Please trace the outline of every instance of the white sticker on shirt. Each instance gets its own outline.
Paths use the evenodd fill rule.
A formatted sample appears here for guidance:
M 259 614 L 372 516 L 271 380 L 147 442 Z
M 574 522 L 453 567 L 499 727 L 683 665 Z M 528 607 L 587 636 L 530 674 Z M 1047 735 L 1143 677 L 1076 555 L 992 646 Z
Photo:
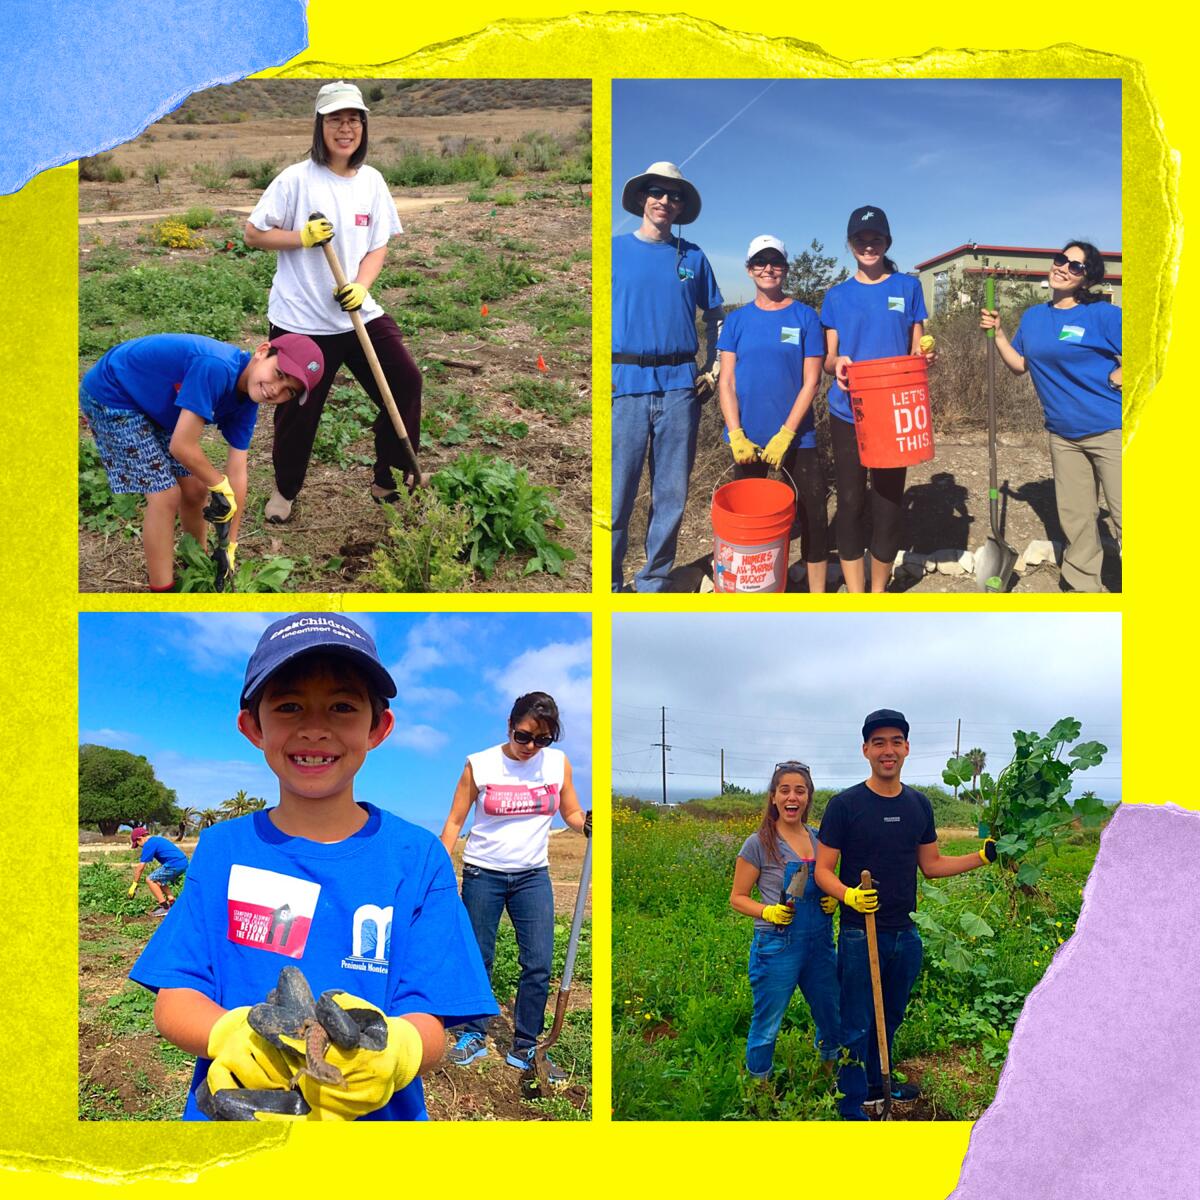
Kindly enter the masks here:
M 800 335 L 800 331 L 798 327 L 781 327 L 781 341 L 782 343 L 799 345 Z
M 303 956 L 321 886 L 312 881 L 258 868 L 236 864 L 231 867 L 227 890 L 227 939 L 239 945 L 272 952 L 297 960 Z
M 559 786 L 555 783 L 531 787 L 514 783 L 490 783 L 485 785 L 480 803 L 484 813 L 493 816 L 505 816 L 552 815 L 557 811 L 559 803 Z
M 1069 325 L 1064 325 L 1060 331 L 1058 336 L 1058 340 L 1068 342 L 1081 342 L 1085 333 L 1084 327 Z
M 901 296 L 888 296 L 888 311 L 905 312 L 905 299 Z

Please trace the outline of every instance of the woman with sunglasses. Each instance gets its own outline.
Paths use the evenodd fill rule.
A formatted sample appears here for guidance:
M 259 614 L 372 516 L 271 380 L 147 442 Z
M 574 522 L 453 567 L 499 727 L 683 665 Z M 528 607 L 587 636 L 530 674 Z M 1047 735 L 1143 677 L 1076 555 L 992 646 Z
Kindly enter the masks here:
M 548 869 L 549 834 L 556 811 L 570 828 L 590 836 L 592 814 L 583 812 L 573 784 L 570 762 L 562 751 L 550 748 L 562 734 L 557 702 L 545 692 L 533 692 L 517 698 L 509 716 L 507 742 L 468 756 L 440 840 L 451 854 L 472 806 L 476 813 L 463 855 L 462 896 L 490 980 L 500 917 L 507 910 L 516 935 L 521 971 L 514 1008 L 514 1037 L 506 1064 L 523 1071 L 532 1067 L 535 1044 L 543 1030 L 552 961 L 554 933 L 554 899 Z M 447 1058 L 461 1067 L 487 1054 L 485 1019 L 464 1026 Z M 565 1074 L 547 1059 L 550 1081 L 565 1082 Z
M 359 312 L 415 451 L 419 446 L 422 374 L 404 343 L 398 325 L 369 292 L 384 266 L 388 240 L 402 231 L 394 203 L 382 174 L 365 163 L 368 144 L 368 110 L 356 85 L 342 81 L 325 85 L 318 91 L 311 149 L 306 160 L 285 168 L 267 187 L 248 219 L 244 235 L 247 247 L 276 251 L 277 264 L 267 307 L 272 339 L 289 330 L 310 336 L 324 352 L 324 373 L 303 399 L 274 409 L 274 489 L 264 511 L 268 522 L 287 522 L 306 475 L 323 407 L 337 372 L 344 366 L 353 374 L 379 411 L 373 424 L 375 459 L 370 495 L 377 503 L 396 498 L 393 467 L 412 475 L 412 463 L 391 421 L 349 314 Z M 331 241 L 349 283 L 336 289 L 322 246 Z
M 802 551 L 810 593 L 825 591 L 827 548 L 826 486 L 817 451 L 812 405 L 819 384 L 825 351 L 824 335 L 817 314 L 808 306 L 784 294 L 789 259 L 783 242 L 768 234 L 752 239 L 746 257 L 747 272 L 756 287 L 755 301 L 733 311 L 726 317 L 717 345 L 720 352 L 719 400 L 735 465 L 734 478 L 764 477 L 770 467 L 783 469 L 796 487 Z
M 922 353 L 920 345 L 927 313 L 920 284 L 915 277 L 902 274 L 887 254 L 892 242 L 887 215 L 875 205 L 857 208 L 848 219 L 847 242 L 858 267 L 854 275 L 828 290 L 821 308 L 821 321 L 826 331 L 826 372 L 834 376 L 828 395 L 837 498 L 836 529 L 839 557 L 848 593 L 866 590 L 865 551 L 869 550 L 872 561 L 870 587 L 873 594 L 886 591 L 902 535 L 901 524 L 906 468 L 870 468 L 870 545 L 866 545 L 867 469 L 860 464 L 846 370 L 851 362 Z M 931 351 L 923 355 L 929 364 L 937 356 Z
M 735 911 L 753 918 L 755 930 L 749 957 L 749 977 L 755 1004 L 744 1058 L 748 1073 L 764 1080 L 771 1076 L 775 1044 L 793 991 L 799 988 L 808 1004 L 815 1026 L 815 1043 L 824 1068 L 832 1072 L 837 1056 L 840 1036 L 839 995 L 831 918 L 838 902 L 818 889 L 814 875 L 818 834 L 806 823 L 815 791 L 809 766 L 796 760 L 777 763 L 770 781 L 764 812 L 758 830 L 745 840 L 736 862 L 730 902 Z
M 1067 543 L 1062 564 L 1063 590 L 1100 592 L 1103 551 L 1098 531 L 1097 486 L 1102 487 L 1118 541 L 1121 535 L 1122 311 L 1090 290 L 1105 279 L 1105 262 L 1094 245 L 1072 240 L 1054 258 L 1048 276 L 1051 299 L 1025 311 L 1011 343 L 1001 325 L 998 310 L 982 310 L 981 328 L 994 330 L 997 353 L 1015 374 L 1029 373 L 1044 411 L 1049 440 L 1058 515 Z

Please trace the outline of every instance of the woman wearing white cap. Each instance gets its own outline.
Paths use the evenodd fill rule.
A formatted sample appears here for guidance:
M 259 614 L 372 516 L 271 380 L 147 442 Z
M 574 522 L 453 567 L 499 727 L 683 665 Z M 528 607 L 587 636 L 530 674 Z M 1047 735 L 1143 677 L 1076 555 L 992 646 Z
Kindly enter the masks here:
M 287 404 L 276 410 L 273 455 L 275 488 L 265 510 L 268 521 L 287 521 L 306 473 L 323 405 L 338 369 L 345 365 L 380 409 L 373 426 L 376 456 L 371 493 L 376 502 L 394 497 L 393 468 L 407 469 L 411 463 L 392 425 L 349 315 L 359 310 L 415 450 L 419 444 L 422 378 L 395 322 L 368 293 L 383 267 L 388 239 L 403 231 L 384 177 L 366 163 L 368 110 L 356 85 L 341 81 L 324 85 L 318 92 L 312 144 L 308 159 L 284 169 L 266 189 L 245 226 L 246 245 L 276 251 L 279 257 L 267 307 L 272 339 L 285 332 L 305 333 L 324 350 L 325 368 L 321 382 L 309 388 L 306 402 Z M 317 248 L 332 239 L 349 283 L 336 290 L 324 255 Z
M 825 591 L 827 548 L 826 486 L 818 455 L 812 406 L 820 381 L 825 351 L 824 333 L 814 309 L 783 294 L 789 263 L 784 243 L 771 235 L 760 235 L 751 241 L 746 256 L 747 272 L 757 288 L 754 302 L 732 311 L 726 318 L 717 344 L 720 352 L 719 397 L 735 468 L 735 478 L 763 477 L 772 466 L 785 470 L 797 489 L 802 550 L 810 593 Z

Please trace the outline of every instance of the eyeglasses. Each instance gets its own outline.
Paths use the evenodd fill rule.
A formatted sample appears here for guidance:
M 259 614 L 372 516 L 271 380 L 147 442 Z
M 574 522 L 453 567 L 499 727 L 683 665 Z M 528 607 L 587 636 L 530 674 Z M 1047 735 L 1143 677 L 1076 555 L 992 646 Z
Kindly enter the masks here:
M 646 193 L 649 197 L 660 200 L 665 198 L 672 203 L 678 204 L 682 204 L 686 198 L 683 192 L 668 190 L 658 186 L 651 186 L 646 189 Z
M 786 270 L 787 264 L 776 260 L 762 261 L 755 260 L 749 263 L 750 268 L 753 272 L 761 274 L 768 272 L 777 273 L 782 273 Z
M 1084 277 L 1086 273 L 1086 264 L 1069 259 L 1064 253 L 1059 253 L 1053 256 L 1052 262 L 1055 267 L 1067 267 L 1069 273 L 1076 277 Z
M 512 740 L 521 745 L 527 745 L 531 743 L 541 748 L 547 747 L 553 743 L 554 739 L 551 735 L 545 734 L 534 735 L 524 730 L 512 729 L 511 734 Z
M 776 763 L 774 770 L 777 771 L 789 769 L 794 769 L 806 772 L 811 772 L 808 765 L 797 760 L 787 760 L 787 761 Z
M 323 120 L 325 125 L 331 127 L 336 127 L 344 125 L 354 128 L 361 126 L 362 120 L 360 116 L 356 115 L 348 115 L 330 114 L 324 116 Z

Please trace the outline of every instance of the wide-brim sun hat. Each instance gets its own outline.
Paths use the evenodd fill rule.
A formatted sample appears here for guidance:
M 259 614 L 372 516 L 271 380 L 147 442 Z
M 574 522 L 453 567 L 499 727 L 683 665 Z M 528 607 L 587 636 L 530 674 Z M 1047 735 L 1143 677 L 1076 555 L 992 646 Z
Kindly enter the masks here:
M 345 81 L 337 81 L 323 86 L 317 94 L 315 110 L 316 114 L 323 115 L 354 107 L 366 114 L 370 111 L 364 102 L 360 89 L 355 85 Z
M 746 253 L 746 260 L 747 264 L 757 255 L 766 250 L 775 250 L 784 258 L 785 262 L 789 261 L 785 245 L 780 239 L 768 234 L 763 234 L 755 237 L 751 242 Z
M 639 208 L 637 201 L 638 193 L 643 191 L 654 182 L 660 181 L 672 190 L 679 190 L 685 194 L 684 208 L 676 218 L 677 224 L 689 224 L 696 220 L 701 210 L 701 197 L 694 184 L 684 178 L 679 168 L 673 162 L 659 161 L 651 164 L 644 172 L 629 179 L 624 186 L 622 194 L 622 206 L 625 211 L 640 218 L 644 215 L 644 204 Z

